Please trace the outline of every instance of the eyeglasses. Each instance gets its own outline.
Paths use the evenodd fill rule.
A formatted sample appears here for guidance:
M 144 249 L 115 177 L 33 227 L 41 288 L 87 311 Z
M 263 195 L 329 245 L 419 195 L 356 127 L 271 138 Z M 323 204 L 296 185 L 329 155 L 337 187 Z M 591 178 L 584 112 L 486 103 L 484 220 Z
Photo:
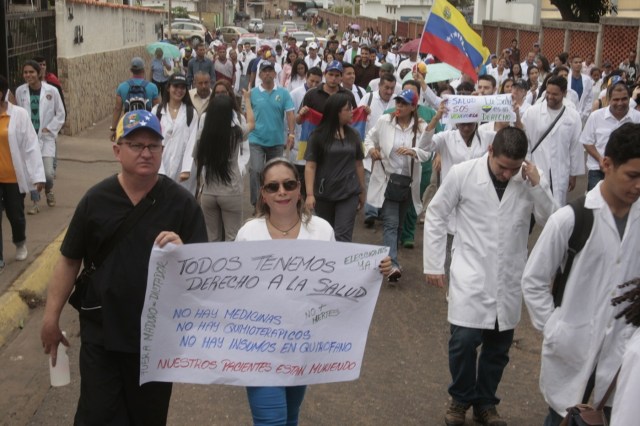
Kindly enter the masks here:
M 123 142 L 122 143 L 118 143 L 118 145 L 126 144 L 131 150 L 137 153 L 142 153 L 146 147 L 149 151 L 149 152 L 154 153 L 160 153 L 163 149 L 163 144 L 150 144 L 146 145 L 141 143 Z
M 287 180 L 282 182 L 271 182 L 264 185 L 263 188 L 267 193 L 275 193 L 279 190 L 281 185 L 285 191 L 292 191 L 298 188 L 299 182 L 296 180 Z

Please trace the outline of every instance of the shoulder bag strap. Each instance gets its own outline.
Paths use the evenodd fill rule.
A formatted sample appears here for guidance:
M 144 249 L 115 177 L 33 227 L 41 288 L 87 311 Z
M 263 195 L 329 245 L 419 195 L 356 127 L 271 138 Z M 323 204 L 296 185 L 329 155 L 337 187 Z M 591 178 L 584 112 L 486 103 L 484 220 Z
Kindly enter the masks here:
M 596 410 L 603 410 L 605 406 L 606 402 L 607 402 L 616 386 L 617 379 L 619 375 L 621 368 L 620 366 L 606 391 L 603 398 L 598 405 L 597 404 Z
M 566 108 L 564 105 L 563 107 L 559 114 L 552 123 L 543 134 L 538 141 L 531 151 L 531 155 L 533 153 L 546 137 L 554 127 L 559 120 L 563 114 Z
M 96 269 L 104 262 L 110 253 L 128 232 L 129 233 L 134 226 L 145 213 L 155 204 L 157 195 L 159 190 L 158 188 L 163 177 L 159 176 L 158 180 L 152 189 L 134 208 L 127 216 L 123 222 L 119 226 L 115 233 L 101 246 L 97 255 L 92 263 L 92 267 Z

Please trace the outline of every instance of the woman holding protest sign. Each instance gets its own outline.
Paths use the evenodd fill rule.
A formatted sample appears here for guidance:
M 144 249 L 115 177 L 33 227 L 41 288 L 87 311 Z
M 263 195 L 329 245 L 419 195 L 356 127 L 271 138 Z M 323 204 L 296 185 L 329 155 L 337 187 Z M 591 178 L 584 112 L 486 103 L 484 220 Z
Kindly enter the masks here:
M 353 116 L 351 102 L 352 97 L 345 94 L 336 93 L 327 99 L 322 120 L 310 136 L 308 148 L 305 153 L 305 161 L 306 207 L 310 210 L 315 209 L 316 214 L 329 222 L 334 229 L 336 241 L 351 242 L 357 212 L 365 203 L 364 173 L 362 144 L 358 132 L 349 125 Z
M 328 222 L 321 218 L 313 215 L 307 210 L 301 196 L 299 175 L 294 164 L 284 158 L 275 158 L 267 162 L 260 176 L 260 195 L 256 205 L 257 217 L 247 222 L 238 232 L 236 241 L 249 241 L 287 239 L 334 241 L 334 232 Z M 278 425 L 297 425 L 300 407 L 307 387 L 303 386 L 271 386 L 247 387 L 247 394 L 255 426 Z M 390 257 L 386 257 L 378 267 L 385 276 L 391 269 Z

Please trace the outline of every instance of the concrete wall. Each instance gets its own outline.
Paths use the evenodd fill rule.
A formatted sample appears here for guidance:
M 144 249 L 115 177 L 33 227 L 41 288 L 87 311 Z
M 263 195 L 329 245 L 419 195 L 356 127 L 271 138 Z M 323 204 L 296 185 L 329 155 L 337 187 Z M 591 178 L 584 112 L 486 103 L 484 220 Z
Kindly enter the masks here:
M 99 3 L 88 0 L 56 0 L 56 27 L 59 76 L 64 90 L 67 109 L 67 120 L 64 130 L 65 134 L 75 134 L 109 115 L 113 110 L 116 86 L 130 76 L 129 68 L 131 57 L 140 56 L 149 64 L 152 57 L 146 53 L 145 46 L 158 39 L 159 24 L 164 17 L 163 13 L 146 9 L 113 4 Z M 70 19 L 70 10 L 74 19 Z

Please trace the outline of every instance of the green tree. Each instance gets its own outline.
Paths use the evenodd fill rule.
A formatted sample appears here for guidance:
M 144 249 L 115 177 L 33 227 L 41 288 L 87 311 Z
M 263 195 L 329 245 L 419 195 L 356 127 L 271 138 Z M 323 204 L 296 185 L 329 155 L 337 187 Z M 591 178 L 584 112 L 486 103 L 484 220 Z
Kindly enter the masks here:
M 175 18 L 189 18 L 189 14 L 186 8 L 184 7 L 174 7 L 172 10 L 172 17 Z
M 550 0 L 550 3 L 558 9 L 563 21 L 584 22 L 598 23 L 601 16 L 611 13 L 617 13 L 617 9 L 612 0 Z

